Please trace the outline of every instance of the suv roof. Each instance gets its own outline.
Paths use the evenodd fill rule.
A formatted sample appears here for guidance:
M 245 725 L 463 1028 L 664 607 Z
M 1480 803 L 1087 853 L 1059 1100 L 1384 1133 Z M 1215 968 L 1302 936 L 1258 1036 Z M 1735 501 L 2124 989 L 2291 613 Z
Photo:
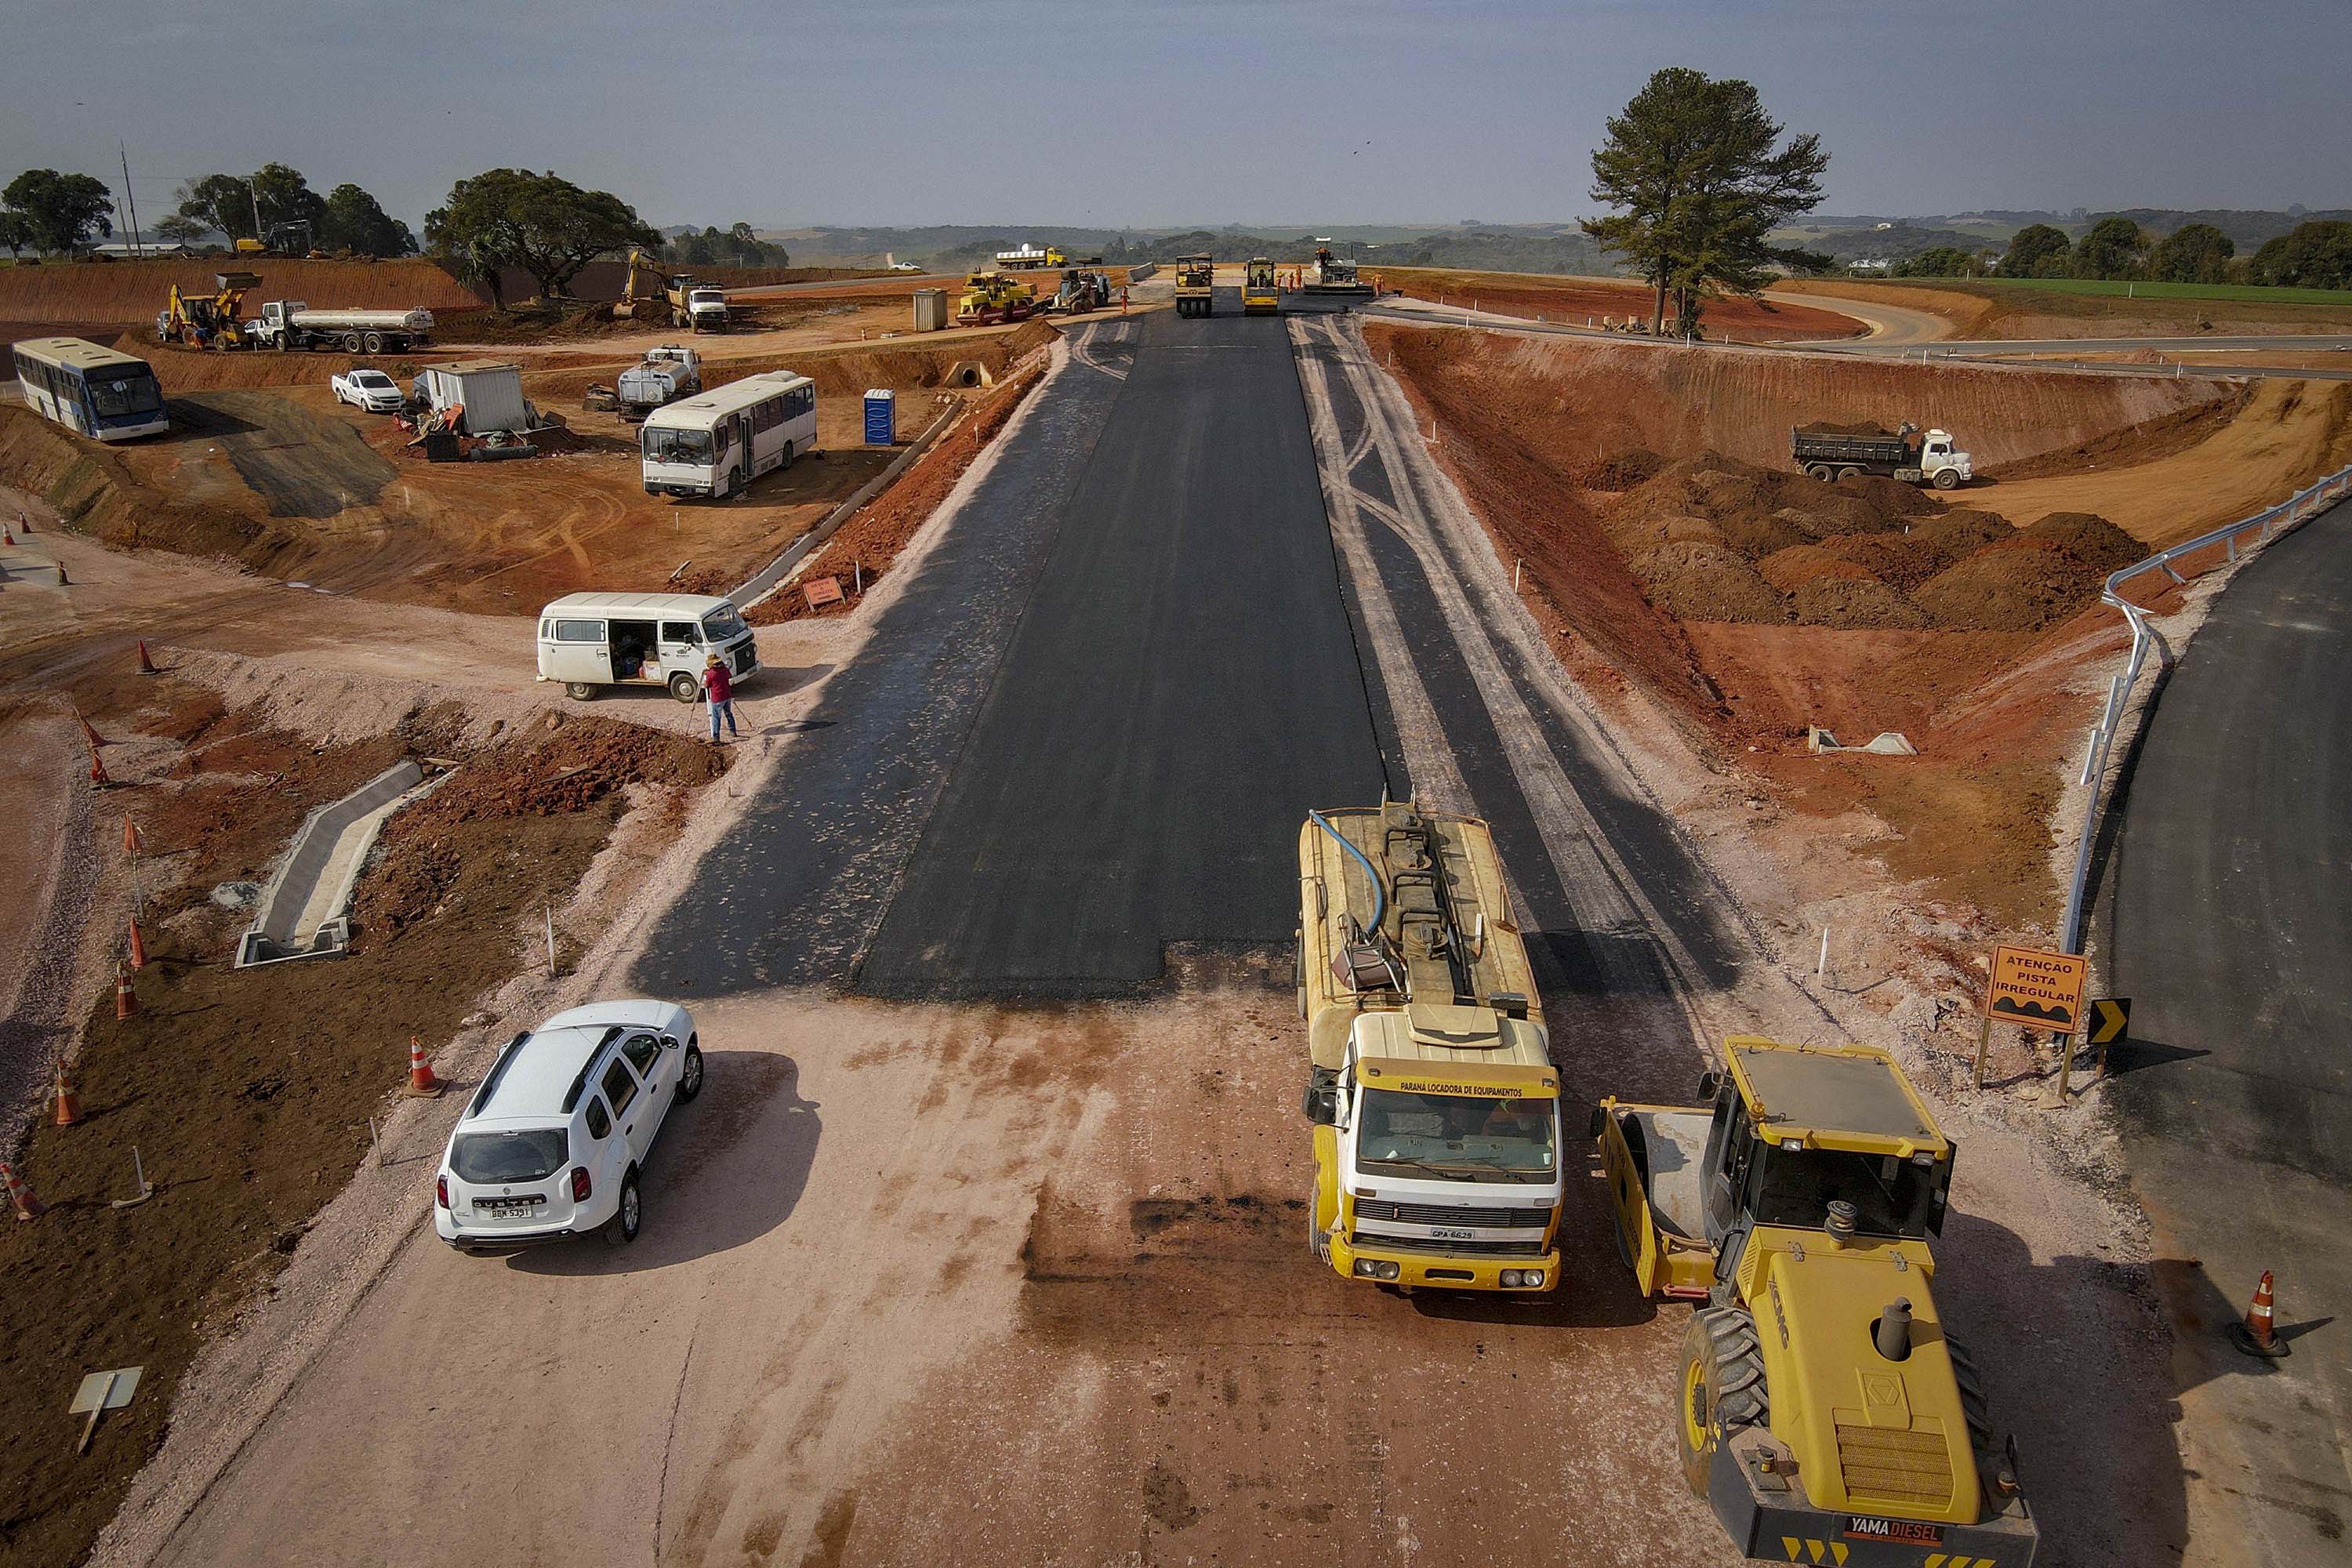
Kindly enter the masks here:
M 621 1026 L 583 1025 L 571 1027 L 542 1027 L 530 1033 L 504 1057 L 502 1067 L 495 1068 L 466 1115 L 466 1121 L 560 1120 L 569 1114 L 562 1101 L 599 1048 Z

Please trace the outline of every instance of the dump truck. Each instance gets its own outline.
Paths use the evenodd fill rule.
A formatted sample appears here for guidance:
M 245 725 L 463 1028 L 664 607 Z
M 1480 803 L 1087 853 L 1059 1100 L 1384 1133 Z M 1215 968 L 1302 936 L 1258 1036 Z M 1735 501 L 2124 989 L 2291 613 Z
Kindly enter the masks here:
M 655 409 L 702 391 L 698 356 L 693 348 L 667 343 L 647 351 L 642 362 L 619 374 L 614 390 L 615 407 L 626 421 L 641 421 Z
M 258 276 L 247 270 L 215 274 L 215 292 L 209 296 L 185 293 L 176 283 L 170 288 L 165 309 L 158 313 L 155 323 L 159 341 L 224 350 L 236 350 L 248 346 L 245 322 L 240 319 L 245 293 L 261 283 Z
M 1181 317 L 1206 317 L 1213 315 L 1213 260 L 1209 255 L 1202 254 L 1179 257 L 1174 262 L 1176 310 Z
M 266 302 L 257 319 L 244 324 L 244 331 L 259 346 L 280 350 L 339 351 L 354 354 L 400 353 L 429 342 L 436 318 L 428 310 L 318 310 L 300 300 Z
M 1591 1126 L 1614 1205 L 1619 1248 L 1643 1293 L 1699 1302 L 1685 1334 L 1676 1384 L 1676 1434 L 1684 1475 L 1749 1559 L 1840 1563 L 1846 1568 L 1922 1568 L 1922 1563 L 2027 1568 L 2039 1537 L 2020 1489 L 2014 1440 L 1996 1445 L 1975 1363 L 1942 1321 L 1931 1287 L 1956 1152 L 1915 1089 L 1885 1053 L 1862 1047 L 1819 1047 L 1738 1036 L 1726 1042 L 1726 1068 L 1702 1076 L 1696 1107 L 1601 1101 Z
M 726 331 L 732 316 L 724 290 L 718 286 L 701 283 L 688 276 L 681 275 L 670 280 L 665 290 L 672 327 L 699 332 Z
M 1310 1054 L 1302 1110 L 1310 1127 L 1316 1172 L 1307 1237 L 1314 1256 L 1343 1278 L 1406 1291 L 1425 1288 L 1539 1293 L 1559 1283 L 1558 1228 L 1563 1195 L 1559 1116 L 1559 1081 L 1490 831 L 1486 822 L 1392 801 L 1378 806 L 1311 812 L 1300 832 L 1297 990 Z
M 1001 270 L 1018 270 L 1062 268 L 1069 264 L 1065 253 L 1056 247 L 1040 247 L 1025 244 L 1018 248 L 996 253 L 994 258 L 995 267 Z
M 1280 310 L 1280 294 L 1274 264 L 1269 258 L 1253 258 L 1244 264 L 1242 302 L 1244 314 L 1274 314 Z
M 992 270 L 970 273 L 959 306 L 956 321 L 963 325 L 995 325 L 1029 319 L 1038 310 L 1034 290 L 1026 283 Z
M 1923 434 L 1907 421 L 1894 432 L 1873 426 L 1810 426 L 1791 429 L 1792 461 L 1811 477 L 1828 482 L 1866 473 L 1914 483 L 1931 483 L 1939 489 L 1951 489 L 1973 479 L 1970 454 L 1954 448 L 1954 438 L 1944 429 L 1929 429 Z

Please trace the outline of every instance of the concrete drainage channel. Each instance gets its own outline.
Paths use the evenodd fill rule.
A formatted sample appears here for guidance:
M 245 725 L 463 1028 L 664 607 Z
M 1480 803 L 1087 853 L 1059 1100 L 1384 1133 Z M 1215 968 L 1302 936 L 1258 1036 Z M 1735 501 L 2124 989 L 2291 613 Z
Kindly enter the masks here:
M 445 769 L 427 778 L 420 763 L 409 759 L 394 765 L 353 793 L 313 811 L 298 832 L 285 859 L 264 889 L 254 926 L 241 937 L 234 964 L 239 968 L 310 957 L 340 955 L 349 944 L 347 908 L 363 863 L 384 822 L 400 808 L 425 795 L 451 774 Z

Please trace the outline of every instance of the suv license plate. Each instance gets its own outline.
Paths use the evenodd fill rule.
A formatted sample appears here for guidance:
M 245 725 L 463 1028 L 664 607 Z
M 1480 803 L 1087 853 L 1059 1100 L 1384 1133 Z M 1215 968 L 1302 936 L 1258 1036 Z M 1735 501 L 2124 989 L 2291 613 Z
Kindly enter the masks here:
M 538 1206 L 546 1200 L 541 1196 L 505 1198 L 483 1198 L 475 1200 L 475 1207 L 478 1211 L 497 1215 L 517 1212 Z

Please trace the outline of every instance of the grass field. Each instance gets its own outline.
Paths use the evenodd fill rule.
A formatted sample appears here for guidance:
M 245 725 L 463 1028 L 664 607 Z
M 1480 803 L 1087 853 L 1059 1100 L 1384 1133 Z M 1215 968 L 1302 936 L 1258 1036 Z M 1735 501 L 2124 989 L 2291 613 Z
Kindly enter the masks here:
M 1898 279 L 1916 284 L 1958 283 L 2014 290 L 2032 290 L 2124 299 L 2197 300 L 2240 303 L 2352 305 L 2352 290 L 2242 285 L 2212 285 L 2147 281 L 2136 282 L 2057 279 Z

